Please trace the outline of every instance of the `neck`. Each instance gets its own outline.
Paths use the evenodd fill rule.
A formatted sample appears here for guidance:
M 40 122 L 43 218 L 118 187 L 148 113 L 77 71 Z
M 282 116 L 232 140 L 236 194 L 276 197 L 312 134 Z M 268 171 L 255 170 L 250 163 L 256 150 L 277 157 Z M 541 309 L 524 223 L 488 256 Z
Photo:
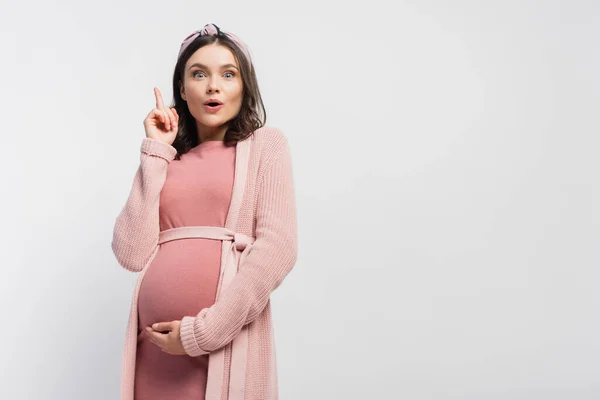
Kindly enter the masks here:
M 224 125 L 212 128 L 202 127 L 198 127 L 198 130 L 197 134 L 199 142 L 200 143 L 208 141 L 223 141 L 229 124 L 224 124 Z

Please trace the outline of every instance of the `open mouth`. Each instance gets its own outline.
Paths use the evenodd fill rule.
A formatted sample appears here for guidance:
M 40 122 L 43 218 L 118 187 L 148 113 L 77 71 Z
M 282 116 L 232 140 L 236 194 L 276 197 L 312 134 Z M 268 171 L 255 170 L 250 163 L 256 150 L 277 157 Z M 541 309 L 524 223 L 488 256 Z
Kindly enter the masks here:
M 222 103 L 210 101 L 204 104 L 204 108 L 207 112 L 214 113 L 215 113 L 222 109 L 223 105 Z

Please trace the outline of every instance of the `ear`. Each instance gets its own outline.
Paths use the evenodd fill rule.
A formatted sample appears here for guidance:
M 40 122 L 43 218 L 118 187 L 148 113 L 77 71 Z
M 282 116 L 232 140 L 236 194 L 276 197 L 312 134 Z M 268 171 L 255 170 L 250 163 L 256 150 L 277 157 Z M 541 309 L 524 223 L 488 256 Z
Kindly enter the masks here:
M 187 101 L 185 94 L 185 90 L 183 85 L 181 81 L 179 82 L 180 94 L 181 96 L 184 101 Z

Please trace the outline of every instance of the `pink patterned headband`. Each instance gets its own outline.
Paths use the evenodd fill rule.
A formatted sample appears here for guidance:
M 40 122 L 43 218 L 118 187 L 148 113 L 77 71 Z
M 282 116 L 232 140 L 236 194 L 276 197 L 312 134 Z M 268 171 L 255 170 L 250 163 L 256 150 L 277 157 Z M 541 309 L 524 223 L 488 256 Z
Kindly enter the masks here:
M 189 45 L 199 36 L 211 35 L 214 36 L 226 36 L 234 42 L 237 46 L 244 54 L 249 62 L 252 63 L 248 48 L 236 35 L 230 32 L 221 31 L 215 24 L 211 23 L 206 25 L 200 30 L 194 32 L 184 39 L 179 50 L 178 59 Z

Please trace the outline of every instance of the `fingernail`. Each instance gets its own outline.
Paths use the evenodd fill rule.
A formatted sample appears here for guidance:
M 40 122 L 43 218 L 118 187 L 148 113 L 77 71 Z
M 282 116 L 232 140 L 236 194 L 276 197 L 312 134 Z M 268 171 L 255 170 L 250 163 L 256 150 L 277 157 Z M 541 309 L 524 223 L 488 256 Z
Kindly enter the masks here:
M 153 324 L 152 327 L 154 329 L 156 329 L 158 325 L 157 324 Z

